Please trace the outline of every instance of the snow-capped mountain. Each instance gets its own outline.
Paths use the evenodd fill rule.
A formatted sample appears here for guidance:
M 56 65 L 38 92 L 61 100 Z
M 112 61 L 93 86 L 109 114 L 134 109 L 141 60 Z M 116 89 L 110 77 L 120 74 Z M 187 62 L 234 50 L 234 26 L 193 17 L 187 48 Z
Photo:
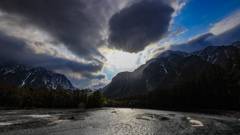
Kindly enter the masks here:
M 239 48 L 238 48 L 234 46 L 230 45 L 231 46 L 209 46 L 203 50 L 196 53 L 195 54 L 200 57 L 205 61 L 210 63 L 220 65 L 222 67 L 226 67 L 226 61 L 230 59 L 234 60 L 235 59 L 239 56 L 237 56 L 239 53 Z
M 41 67 L 33 67 L 20 64 L 10 63 L 1 63 L 0 66 L 0 82 L 3 82 L 16 85 L 18 86 L 29 87 L 33 87 L 31 88 L 38 87 L 46 87 L 49 89 L 55 89 L 59 88 L 68 89 L 74 89 L 73 85 L 71 83 L 65 76 L 61 74 L 55 73 L 54 72 Z

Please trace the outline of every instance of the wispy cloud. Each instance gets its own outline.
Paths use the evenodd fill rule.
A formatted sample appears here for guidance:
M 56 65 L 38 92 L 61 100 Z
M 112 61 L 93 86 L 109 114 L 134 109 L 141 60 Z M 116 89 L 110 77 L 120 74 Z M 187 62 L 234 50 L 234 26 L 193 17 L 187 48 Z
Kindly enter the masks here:
M 213 26 L 210 30 L 210 32 L 214 34 L 214 35 L 218 35 L 223 33 L 235 27 L 240 24 L 240 9 L 231 14 L 227 17 L 220 21 L 220 22 L 213 24 Z

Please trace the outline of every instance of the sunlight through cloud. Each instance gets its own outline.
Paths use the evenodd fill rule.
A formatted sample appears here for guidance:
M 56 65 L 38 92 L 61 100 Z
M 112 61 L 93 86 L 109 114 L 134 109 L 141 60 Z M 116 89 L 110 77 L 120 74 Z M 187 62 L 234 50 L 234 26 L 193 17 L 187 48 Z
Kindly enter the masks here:
M 139 55 L 134 53 L 129 53 L 121 51 L 113 50 L 111 50 L 106 56 L 107 62 L 106 67 L 110 70 L 117 69 L 118 71 L 131 70 L 135 69 L 138 65 L 138 63 L 137 65 Z

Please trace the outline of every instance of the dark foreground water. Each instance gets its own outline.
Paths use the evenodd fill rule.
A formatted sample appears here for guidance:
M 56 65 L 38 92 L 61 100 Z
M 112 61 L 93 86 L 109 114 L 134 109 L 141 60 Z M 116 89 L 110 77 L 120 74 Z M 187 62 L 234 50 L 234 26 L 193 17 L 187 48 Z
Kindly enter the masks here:
M 73 109 L 45 109 L 23 110 L 0 110 L 0 135 L 9 135 L 13 134 L 20 135 L 43 135 L 47 134 L 52 135 L 114 135 L 132 135 L 141 134 L 146 135 L 189 134 L 240 134 L 240 120 L 236 118 L 233 118 L 222 116 L 180 112 L 168 111 L 141 109 L 113 108 L 104 108 L 100 109 L 86 110 L 88 111 Z

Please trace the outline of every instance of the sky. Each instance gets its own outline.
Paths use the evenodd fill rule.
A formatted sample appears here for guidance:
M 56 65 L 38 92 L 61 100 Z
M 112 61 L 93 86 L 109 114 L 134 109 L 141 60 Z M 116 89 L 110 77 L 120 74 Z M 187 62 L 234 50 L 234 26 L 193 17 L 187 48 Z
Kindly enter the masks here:
M 167 50 L 175 50 L 187 52 L 192 52 L 200 50 L 210 45 L 227 45 L 240 40 L 240 0 L 136 0 L 0 0 L 0 62 L 15 62 L 32 66 L 40 66 L 58 73 L 64 74 L 72 83 L 76 87 L 97 89 L 106 86 L 117 73 L 125 71 L 132 71 L 152 58 Z

